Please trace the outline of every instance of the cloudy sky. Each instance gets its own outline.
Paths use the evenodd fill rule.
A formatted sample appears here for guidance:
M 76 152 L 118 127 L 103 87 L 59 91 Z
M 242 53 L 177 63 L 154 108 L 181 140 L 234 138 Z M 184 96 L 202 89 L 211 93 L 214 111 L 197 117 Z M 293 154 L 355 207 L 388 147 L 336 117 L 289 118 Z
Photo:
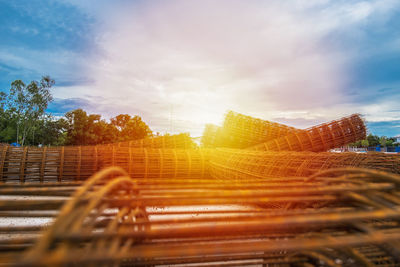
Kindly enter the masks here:
M 52 92 L 55 98 L 49 109 L 55 116 L 79 107 L 107 118 L 123 113 L 141 116 L 155 132 L 189 132 L 194 136 L 200 136 L 205 123 L 220 123 L 225 112 L 230 110 L 303 128 L 354 113 L 363 113 L 373 134 L 392 136 L 400 134 L 400 0 L 351 1 L 347 0 L 294 0 L 290 1 L 258 0 L 150 0 L 145 1 L 65 0 L 0 0 L 0 91 L 8 91 L 11 82 L 17 78 L 28 82 L 49 74 L 57 82 Z

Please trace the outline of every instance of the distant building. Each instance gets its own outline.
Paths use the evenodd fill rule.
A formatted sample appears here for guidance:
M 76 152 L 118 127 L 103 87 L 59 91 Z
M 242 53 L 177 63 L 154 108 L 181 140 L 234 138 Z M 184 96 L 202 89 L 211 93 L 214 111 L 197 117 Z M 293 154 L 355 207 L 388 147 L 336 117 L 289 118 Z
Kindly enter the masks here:
M 393 137 L 395 138 L 397 143 L 400 143 L 400 135 Z

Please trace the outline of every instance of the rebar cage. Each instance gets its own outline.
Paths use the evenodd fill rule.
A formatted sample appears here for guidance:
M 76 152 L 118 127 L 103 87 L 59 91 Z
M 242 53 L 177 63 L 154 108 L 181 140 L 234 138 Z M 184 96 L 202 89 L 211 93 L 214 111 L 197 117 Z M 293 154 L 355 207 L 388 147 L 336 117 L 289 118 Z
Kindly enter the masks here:
M 94 146 L 58 147 L 22 147 L 0 146 L 0 266 L 11 266 L 200 266 L 400 266 L 400 157 L 396 154 L 372 153 L 332 153 L 327 150 L 365 138 L 366 130 L 362 117 L 357 114 L 302 130 L 236 113 L 229 112 L 222 127 L 208 125 L 202 140 L 202 148 L 198 148 L 187 134 Z

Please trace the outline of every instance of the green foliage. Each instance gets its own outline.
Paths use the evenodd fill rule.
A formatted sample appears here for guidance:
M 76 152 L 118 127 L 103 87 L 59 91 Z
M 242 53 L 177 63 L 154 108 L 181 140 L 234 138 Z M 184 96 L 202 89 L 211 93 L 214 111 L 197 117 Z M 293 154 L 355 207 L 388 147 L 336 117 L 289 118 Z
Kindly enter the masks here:
M 382 147 L 386 146 L 387 138 L 386 136 L 383 136 L 379 138 L 379 143 Z
M 390 147 L 390 146 L 394 146 L 396 141 L 395 138 L 388 138 L 386 141 L 386 142 L 385 146 Z
M 125 114 L 121 114 L 111 119 L 111 123 L 107 123 L 105 120 L 101 119 L 101 115 L 95 114 L 87 114 L 83 109 L 76 109 L 65 114 L 67 121 L 67 134 L 66 145 L 92 145 L 139 139 L 152 135 L 152 132 L 147 124 L 138 116 L 131 117 L 130 115 Z
M 12 123 L 3 128 L 1 132 L 3 137 L 8 140 L 12 131 L 9 127 L 15 127 L 16 132 L 15 135 L 15 141 L 24 145 L 28 135 L 33 134 L 36 129 L 38 129 L 38 124 L 40 119 L 44 115 L 49 103 L 53 100 L 50 89 L 55 83 L 49 76 L 44 76 L 39 82 L 33 81 L 27 85 L 22 80 L 16 80 L 11 83 L 11 87 L 8 95 L 1 95 L 4 99 L 3 110 L 8 114 L 3 116 L 8 117 Z
M 379 136 L 370 134 L 367 137 L 367 139 L 369 143 L 370 146 L 378 146 L 380 144 L 380 140 Z
M 349 144 L 350 147 L 362 147 L 362 143 L 360 143 L 364 140 L 359 140 L 359 141 L 352 143 Z
M 83 109 L 77 109 L 66 113 L 64 118 L 55 118 L 46 112 L 48 105 L 53 99 L 50 90 L 55 83 L 50 77 L 44 76 L 39 82 L 33 81 L 27 85 L 22 80 L 16 80 L 12 83 L 8 94 L 0 92 L 0 142 L 10 143 L 15 142 L 25 145 L 92 145 L 139 139 L 152 135 L 152 132 L 147 124 L 138 116 L 131 116 L 127 114 L 121 114 L 111 119 L 110 124 L 100 117 L 102 115 L 94 114 L 87 114 Z
M 361 146 L 364 147 L 368 147 L 369 145 L 369 141 L 367 140 L 361 140 Z
M 380 137 L 376 135 L 369 134 L 366 140 L 360 140 L 354 143 L 349 144 L 350 146 L 357 147 L 366 147 L 370 146 L 374 147 L 379 145 L 383 147 L 395 146 L 396 144 L 396 139 L 392 137 L 389 138 L 385 136 L 382 136 Z
M 149 127 L 146 123 L 142 121 L 141 117 L 137 116 L 132 117 L 127 114 L 121 114 L 111 119 L 111 124 L 118 129 L 116 137 L 116 140 L 121 141 L 126 141 L 140 139 L 147 137 L 152 135 L 152 132 Z
M 107 128 L 107 123 L 101 120 L 101 116 L 96 114 L 92 114 L 88 115 L 84 110 L 80 109 L 76 109 L 65 114 L 67 121 L 67 132 L 66 145 L 87 145 L 100 144 L 104 142 L 104 138 L 107 138 L 104 133 Z M 112 140 L 113 136 L 109 136 L 109 140 Z
M 30 135 L 28 140 L 30 144 L 35 145 L 40 145 L 38 144 L 47 145 L 64 145 L 66 136 L 67 122 L 64 118 L 55 119 L 54 117 L 48 115 L 42 119 L 38 125 L 38 127 L 35 131 L 36 135 Z

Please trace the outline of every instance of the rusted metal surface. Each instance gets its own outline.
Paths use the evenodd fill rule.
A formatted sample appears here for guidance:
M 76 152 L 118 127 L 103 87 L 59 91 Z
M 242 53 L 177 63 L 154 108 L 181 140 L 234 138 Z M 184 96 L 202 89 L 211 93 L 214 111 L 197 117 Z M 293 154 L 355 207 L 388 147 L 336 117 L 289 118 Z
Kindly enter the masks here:
M 8 216 L 17 210 L 27 213 L 35 210 L 40 213 L 55 211 L 56 219 L 38 235 L 31 237 L 13 237 L 12 241 L 2 241 L 0 256 L 1 263 L 19 266 L 90 265 L 103 264 L 107 265 L 137 266 L 187 264 L 213 266 L 259 266 L 263 265 L 290 266 L 306 265 L 311 266 L 395 266 L 399 264 L 400 212 L 400 199 L 399 194 L 400 176 L 388 173 L 359 169 L 341 169 L 329 170 L 307 177 L 278 177 L 274 179 L 251 179 L 243 181 L 204 179 L 133 179 L 121 168 L 111 168 L 95 175 L 87 181 L 56 184 L 5 184 L 0 187 L 0 195 L 15 194 L 44 194 L 48 197 L 65 197 L 62 201 L 51 200 L 26 203 L 19 201 L 12 203 L 0 202 L 0 216 Z M 37 232 L 40 228 L 20 227 L 13 232 Z M 57 212 L 60 202 L 65 202 L 64 206 Z
M 308 176 L 327 169 L 343 167 L 359 167 L 380 170 L 400 174 L 400 155 L 396 154 L 372 153 L 339 153 L 323 152 L 319 153 L 309 152 L 293 152 L 287 151 L 277 152 L 219 148 L 214 150 L 210 153 L 209 170 L 211 176 L 218 179 L 247 179 L 258 178 L 290 176 Z
M 185 133 L 173 135 L 156 136 L 138 140 L 134 140 L 116 143 L 108 144 L 108 146 L 126 147 L 141 148 L 159 148 L 182 149 L 190 149 L 198 147 L 193 141 L 189 134 Z
M 366 128 L 363 120 L 360 115 L 356 114 L 326 123 L 311 127 L 304 130 L 298 129 L 281 124 L 248 116 L 230 111 L 226 116 L 222 127 L 211 125 L 206 125 L 202 139 L 202 146 L 210 148 L 224 147 L 231 148 L 247 148 L 256 150 L 275 151 L 307 151 L 322 152 L 348 144 L 366 138 Z
M 349 144 L 366 138 L 366 127 L 362 118 L 357 114 L 353 114 L 353 115 L 316 126 L 300 131 L 294 131 L 282 137 L 267 141 L 261 144 L 248 148 L 251 149 L 265 151 L 305 151 L 322 152 Z
M 286 125 L 275 122 L 260 119 L 238 113 L 229 110 L 225 117 L 222 129 L 223 129 L 223 134 L 226 140 L 225 141 L 229 146 L 225 147 L 238 148 L 245 148 L 259 144 L 271 140 L 288 135 L 290 133 L 301 131 L 293 127 L 290 127 Z
M 260 119 L 245 115 L 231 111 L 226 114 L 222 127 L 211 124 L 207 124 L 204 131 L 201 142 L 202 146 L 208 148 L 224 147 L 233 148 L 245 148 L 284 136 L 292 132 L 301 130 L 278 123 Z
M 251 144 L 266 142 L 251 149 L 197 149 L 188 135 L 171 136 L 99 146 L 42 148 L 0 146 L 0 266 L 166 266 L 400 266 L 400 175 L 400 159 L 398 155 L 341 153 L 316 153 L 307 151 L 323 151 L 365 138 L 365 125 L 359 114 L 303 130 L 256 119 L 232 112 L 227 115 L 223 128 L 210 126 L 210 136 L 202 140 L 204 146 L 246 147 Z
M 7 182 L 38 182 L 73 181 L 84 180 L 100 169 L 110 166 L 119 166 L 125 169 L 133 178 L 153 178 L 164 177 L 175 178 L 184 177 L 188 178 L 192 177 L 201 178 L 205 176 L 207 165 L 205 154 L 202 150 L 194 149 L 163 149 L 139 148 L 119 146 L 76 146 L 40 148 L 36 147 L 12 147 L 4 146 L 1 155 L 0 162 L 2 167 L 0 171 L 0 181 Z

